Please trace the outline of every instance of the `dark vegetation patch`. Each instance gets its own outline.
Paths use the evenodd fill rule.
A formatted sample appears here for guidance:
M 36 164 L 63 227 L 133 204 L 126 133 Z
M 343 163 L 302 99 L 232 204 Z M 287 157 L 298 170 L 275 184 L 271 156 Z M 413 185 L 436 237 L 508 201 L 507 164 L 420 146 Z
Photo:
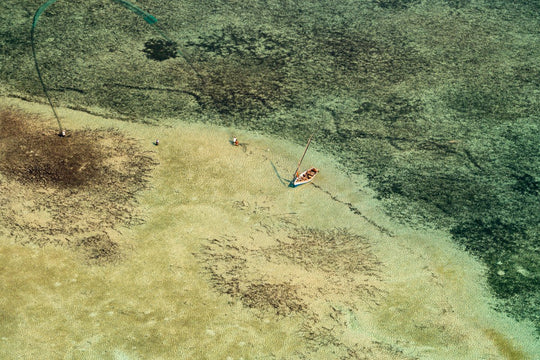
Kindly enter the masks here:
M 379 197 L 386 205 L 392 216 L 405 223 L 423 226 L 433 224 L 449 229 L 455 241 L 487 265 L 488 282 L 495 295 L 510 307 L 504 309 L 519 319 L 529 319 L 540 325 L 540 314 L 537 306 L 540 293 L 538 277 L 540 270 L 540 241 L 538 237 L 540 220 L 539 183 L 538 162 L 537 127 L 525 121 L 497 126 L 479 140 L 463 144 L 459 142 L 421 141 L 410 141 L 403 139 L 397 143 L 399 147 L 379 145 L 389 158 L 385 161 L 373 162 L 374 169 L 367 168 L 370 183 L 377 191 Z M 404 153 L 408 155 L 396 161 L 396 156 Z
M 381 88 L 399 83 L 425 70 L 429 66 L 424 58 L 414 47 L 409 39 L 397 28 L 386 29 L 386 37 L 375 36 L 371 33 L 342 26 L 343 27 L 326 28 L 314 27 L 312 35 L 305 47 L 310 51 L 311 55 L 305 54 L 305 60 L 315 55 L 317 59 L 316 64 L 322 65 L 319 73 L 314 80 L 331 78 L 326 86 L 348 86 L 354 89 Z
M 353 111 L 353 115 L 359 118 L 375 118 L 380 119 L 388 132 L 393 134 L 396 126 L 401 128 L 406 124 L 414 123 L 423 117 L 424 105 L 420 99 L 410 98 L 400 95 L 391 93 L 382 96 L 377 99 L 366 99 L 360 103 Z M 407 137 L 409 134 L 405 132 L 400 132 L 401 136 L 404 140 L 417 141 L 412 137 Z M 353 123 L 358 124 L 359 120 Z M 348 136 L 355 136 L 353 133 Z M 346 134 L 339 134 L 345 136 Z M 400 135 L 396 134 L 399 138 Z
M 162 39 L 151 39 L 145 42 L 143 51 L 149 59 L 158 61 L 162 61 L 173 58 L 177 58 L 178 47 L 175 42 Z
M 106 233 L 102 233 L 82 238 L 75 244 L 75 248 L 83 253 L 83 255 L 87 260 L 89 264 L 98 265 L 109 263 L 113 263 L 121 259 L 122 254 L 121 253 L 122 250 L 117 242 L 112 241 Z
M 516 11 L 517 8 L 521 12 L 525 13 L 525 11 L 529 11 L 531 16 L 537 16 L 538 12 L 540 9 L 540 0 L 515 0 L 511 2 L 504 0 L 494 0 L 486 3 L 484 6 L 490 8 L 501 10 L 510 11 Z
M 540 195 L 540 181 L 535 179 L 534 177 L 527 173 L 520 174 L 514 174 L 515 182 L 513 186 L 513 189 L 520 193 L 524 195 L 533 195 L 537 196 Z
M 218 58 L 233 58 L 257 64 L 266 64 L 270 66 L 284 66 L 294 53 L 292 40 L 284 35 L 270 29 L 251 27 L 241 27 L 230 25 L 225 26 L 205 35 L 201 35 L 198 39 L 189 42 L 188 45 L 196 48 L 199 61 L 206 61 Z
M 0 171 L 9 179 L 13 179 L 24 184 L 60 187 L 62 188 L 101 184 L 104 180 L 102 170 L 103 154 L 94 142 L 90 141 L 92 137 L 91 131 L 82 131 L 64 138 L 59 136 L 54 136 L 54 132 L 50 130 L 39 131 L 33 124 L 20 122 L 23 114 L 8 110 L 1 113 L 2 118 L 0 124 L 0 140 L 4 143 Z
M 222 114 L 236 115 L 261 116 L 282 107 L 289 107 L 292 103 L 292 92 L 287 84 L 285 67 L 291 55 L 290 42 L 285 36 L 262 29 L 236 27 L 229 25 L 189 43 L 195 50 L 193 56 L 197 61 L 203 80 L 194 84 L 194 92 L 198 94 L 199 104 L 205 108 L 213 109 Z
M 454 9 L 460 9 L 465 7 L 469 5 L 471 1 L 472 0 L 445 0 L 448 6 Z
M 0 222 L 18 243 L 42 246 L 54 245 L 73 249 L 83 254 L 89 263 L 100 264 L 119 260 L 123 247 L 107 234 L 119 226 L 127 226 L 139 223 L 142 219 L 135 207 L 135 194 L 146 187 L 148 174 L 155 163 L 151 155 L 140 150 L 137 142 L 114 130 L 82 130 L 68 131 L 67 137 L 59 137 L 54 129 L 45 124 L 44 119 L 25 113 L 14 108 L 0 110 L 0 181 L 2 185 L 0 189 Z
M 306 309 L 306 303 L 298 296 L 298 285 L 278 279 L 270 282 L 264 279 L 261 272 L 254 268 L 253 258 L 258 258 L 257 250 L 250 250 L 243 246 L 239 245 L 235 238 L 213 239 L 205 246 L 203 253 L 204 266 L 209 273 L 213 286 L 221 293 L 226 294 L 237 300 L 241 301 L 245 306 L 263 311 L 272 311 L 281 316 L 302 312 Z
M 502 299 L 504 305 L 511 305 L 510 311 L 515 318 L 522 319 L 529 319 L 535 324 L 540 324 L 540 315 L 537 310 L 540 303 L 540 265 L 538 261 L 540 254 L 540 242 L 538 236 L 538 225 L 535 230 L 525 223 L 511 218 L 491 218 L 489 213 L 484 217 L 476 217 L 462 221 L 451 229 L 453 237 L 484 262 L 488 264 L 488 282 L 498 297 Z M 502 310 L 509 311 L 502 306 Z
M 247 306 L 253 308 L 260 308 L 265 307 L 274 309 L 277 315 L 287 315 L 291 313 L 299 313 L 305 310 L 305 306 L 299 298 L 295 287 L 287 283 L 276 283 L 270 284 L 262 282 L 248 285 L 245 290 L 241 295 L 242 302 Z M 233 296 L 238 294 L 231 293 Z
M 205 81 L 197 83 L 194 90 L 197 96 L 200 105 L 204 108 L 214 110 L 223 115 L 263 116 L 292 102 L 292 94 L 285 84 L 285 76 L 276 69 L 269 69 L 263 65 L 248 64 L 240 65 L 221 60 L 217 60 L 201 70 Z
M 345 26 L 326 28 L 316 25 L 311 28 L 303 28 L 301 37 L 292 33 L 272 31 L 265 28 L 241 27 L 229 25 L 189 42 L 190 56 L 202 78 L 190 83 L 195 99 L 203 109 L 213 110 L 227 117 L 221 117 L 222 125 L 230 125 L 231 120 L 238 125 L 274 132 L 277 122 L 275 118 L 272 122 L 264 120 L 278 112 L 320 107 L 320 102 L 313 96 L 326 96 L 343 87 L 362 93 L 368 89 L 375 90 L 372 103 L 368 98 L 365 105 L 374 107 L 359 109 L 356 118 L 364 118 L 367 112 L 374 119 L 378 116 L 398 127 L 397 132 L 403 130 L 396 124 L 400 121 L 412 121 L 422 110 L 421 102 L 392 92 L 388 95 L 387 89 L 417 75 L 427 69 L 426 61 L 399 29 L 387 29 L 392 34 L 385 38 L 378 37 L 367 31 L 349 28 Z M 299 135 L 298 128 L 280 127 L 279 131 L 290 131 L 293 138 Z M 348 117 L 347 122 L 357 125 L 357 121 Z M 300 119 L 296 119 L 292 125 L 298 125 Z
M 211 240 L 203 247 L 202 262 L 209 275 L 214 286 L 220 292 L 242 301 L 243 305 L 261 310 L 273 309 L 278 315 L 301 312 L 310 313 L 314 311 L 310 306 L 314 289 L 305 289 L 306 287 L 325 288 L 326 295 L 342 292 L 341 285 L 348 283 L 347 287 L 353 297 L 374 298 L 379 291 L 374 284 L 379 281 L 381 264 L 371 251 L 369 245 L 365 239 L 344 229 L 329 230 L 325 231 L 309 228 L 291 228 L 288 236 L 284 238 L 277 238 L 274 245 L 257 246 L 253 249 L 242 245 L 240 239 L 230 237 Z M 322 279 L 332 278 L 333 282 L 316 284 L 298 283 L 303 274 L 323 274 Z M 297 273 L 298 278 L 283 272 L 278 278 L 268 275 L 274 272 L 275 267 L 290 263 L 291 273 Z M 271 226 L 267 224 L 264 231 L 271 236 L 275 234 Z
M 307 350 L 306 358 L 310 358 L 322 346 L 331 348 L 341 358 L 351 358 L 352 354 L 361 355 L 362 345 L 353 341 L 341 342 L 343 332 L 350 328 L 350 322 L 355 316 L 356 304 L 360 301 L 366 304 L 375 304 L 385 293 L 379 289 L 381 264 L 372 252 L 368 241 L 346 229 L 324 230 L 294 226 L 294 218 L 285 224 L 279 216 L 271 216 L 266 209 L 242 201 L 235 203 L 234 209 L 249 214 L 266 215 L 264 222 L 255 226 L 254 237 L 243 239 L 232 237 L 223 237 L 205 242 L 201 252 L 197 254 L 215 289 L 222 293 L 263 314 L 269 312 L 281 316 L 300 316 L 303 322 L 299 332 L 312 347 Z
M 386 9 L 406 9 L 411 6 L 420 2 L 420 0 L 374 0 L 375 4 L 376 4 L 380 7 Z
M 531 104 L 527 103 L 523 103 L 523 97 L 521 85 L 517 85 L 497 79 L 492 82 L 489 87 L 482 83 L 475 81 L 469 81 L 463 85 L 457 85 L 449 90 L 444 98 L 449 108 L 456 111 L 470 118 L 494 118 L 498 121 L 503 120 L 511 120 L 521 115 L 525 109 L 529 108 Z
M 299 228 L 294 232 L 289 235 L 289 241 L 280 241 L 278 246 L 270 248 L 269 251 L 278 254 L 291 260 L 304 267 L 309 271 L 314 270 L 321 270 L 329 273 L 352 274 L 359 273 L 376 275 L 381 264 L 370 251 L 370 246 L 365 239 L 344 229 L 336 229 L 325 231 L 318 231 L 308 228 Z

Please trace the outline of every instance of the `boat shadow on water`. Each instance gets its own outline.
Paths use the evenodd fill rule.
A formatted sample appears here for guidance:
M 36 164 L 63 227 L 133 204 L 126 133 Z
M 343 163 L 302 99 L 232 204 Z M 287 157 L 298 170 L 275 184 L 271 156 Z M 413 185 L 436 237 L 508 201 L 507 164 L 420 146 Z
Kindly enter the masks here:
M 276 175 L 276 176 L 282 185 L 286 186 L 293 187 L 293 180 L 295 179 L 292 180 L 282 177 L 279 172 L 275 165 L 271 160 L 270 163 Z

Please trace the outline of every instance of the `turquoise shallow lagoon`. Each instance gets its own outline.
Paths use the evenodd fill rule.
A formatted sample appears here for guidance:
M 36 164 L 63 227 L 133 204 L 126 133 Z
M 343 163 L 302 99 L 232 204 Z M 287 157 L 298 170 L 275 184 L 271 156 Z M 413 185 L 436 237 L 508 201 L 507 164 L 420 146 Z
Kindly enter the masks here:
M 540 23 L 539 1 L 406 0 L 326 1 L 139 1 L 136 5 L 156 17 L 161 34 L 141 18 L 116 2 L 103 0 L 57 1 L 42 14 L 35 32 L 36 54 L 54 105 L 131 123 L 149 124 L 157 129 L 185 124 L 202 124 L 271 137 L 302 146 L 314 132 L 313 151 L 333 157 L 337 172 L 364 180 L 350 183 L 347 192 L 371 192 L 390 221 L 420 232 L 440 231 L 446 233 L 458 249 L 467 252 L 485 268 L 482 276 L 494 300 L 490 307 L 498 313 L 534 327 L 538 337 L 540 320 L 540 146 Z M 46 102 L 35 71 L 30 44 L 30 25 L 40 2 L 6 0 L 0 6 L 0 95 L 38 103 Z M 486 330 L 502 349 L 506 340 Z M 508 349 L 505 358 L 528 358 Z

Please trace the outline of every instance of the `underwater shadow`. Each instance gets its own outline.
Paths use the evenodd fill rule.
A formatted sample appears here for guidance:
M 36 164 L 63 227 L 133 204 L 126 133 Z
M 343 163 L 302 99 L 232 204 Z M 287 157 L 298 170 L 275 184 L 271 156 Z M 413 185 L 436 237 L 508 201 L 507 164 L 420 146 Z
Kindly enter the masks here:
M 271 160 L 270 163 L 279 181 L 280 181 L 282 185 L 286 186 L 290 186 L 290 185 L 292 181 L 285 178 L 281 176 L 275 165 Z

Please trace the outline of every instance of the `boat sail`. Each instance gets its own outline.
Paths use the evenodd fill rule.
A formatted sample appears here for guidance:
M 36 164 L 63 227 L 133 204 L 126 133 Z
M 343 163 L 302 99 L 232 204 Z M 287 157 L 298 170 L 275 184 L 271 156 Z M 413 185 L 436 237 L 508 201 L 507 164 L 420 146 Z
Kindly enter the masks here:
M 296 170 L 294 174 L 294 178 L 290 186 L 295 187 L 311 182 L 315 176 L 319 171 L 317 168 L 313 167 L 305 171 L 300 174 L 298 172 L 305 155 L 306 155 L 307 151 L 313 137 L 313 133 L 309 139 L 306 146 L 303 154 L 299 162 Z

